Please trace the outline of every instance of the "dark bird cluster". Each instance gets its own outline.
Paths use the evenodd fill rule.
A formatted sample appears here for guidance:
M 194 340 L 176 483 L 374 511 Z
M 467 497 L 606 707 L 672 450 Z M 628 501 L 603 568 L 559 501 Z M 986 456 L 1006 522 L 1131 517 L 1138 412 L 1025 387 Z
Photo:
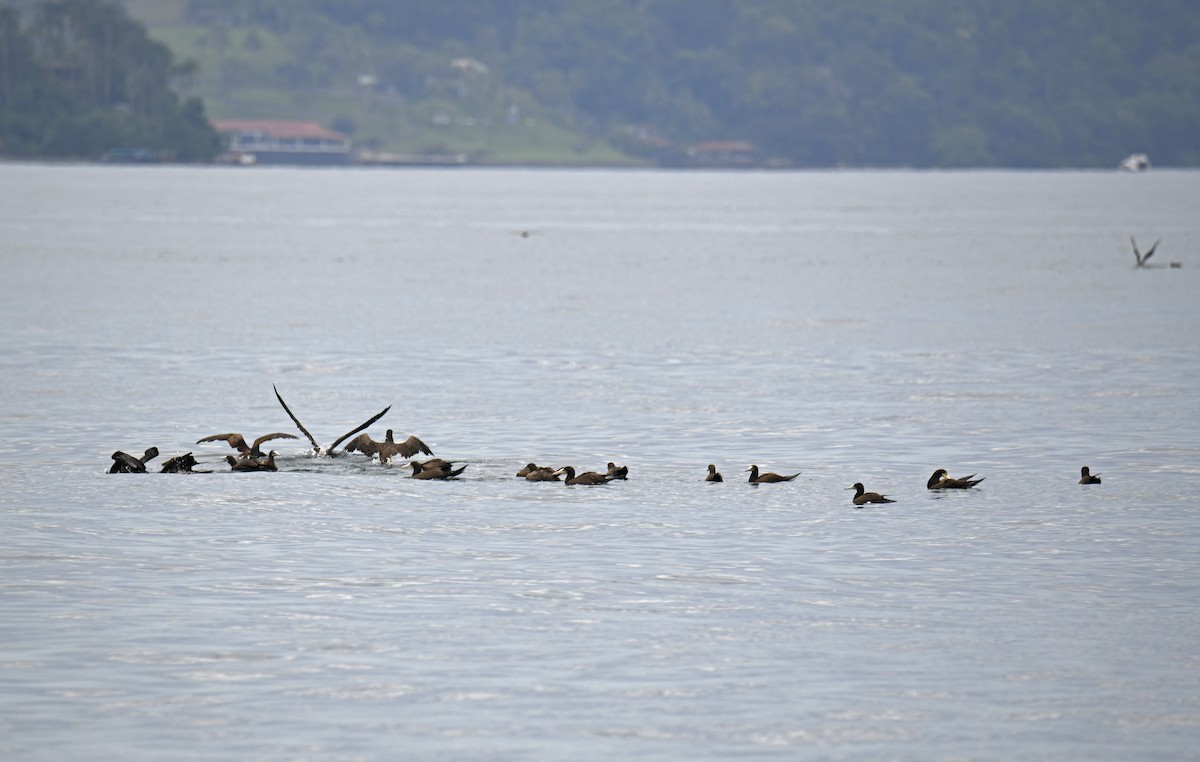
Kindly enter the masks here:
M 409 460 L 406 467 L 411 469 L 411 478 L 419 480 L 451 480 L 463 474 L 468 465 L 434 457 L 425 461 L 411 460 L 416 454 L 434 455 L 431 449 L 415 434 L 402 441 L 396 441 L 393 429 L 387 429 L 383 441 L 377 441 L 364 431 L 390 410 L 390 406 L 342 436 L 327 448 L 323 448 L 300 422 L 275 388 L 276 397 L 286 413 L 311 443 L 313 456 L 335 456 L 337 445 L 353 436 L 344 448 L 343 453 L 360 453 L 385 465 L 391 464 L 397 456 Z M 300 438 L 287 432 L 272 432 L 258 437 L 249 444 L 242 434 L 233 432 L 206 436 L 197 440 L 197 444 L 224 442 L 237 452 L 237 456 L 230 454 L 223 456 L 233 472 L 278 472 L 275 449 L 263 454 L 262 445 L 269 441 Z M 573 466 L 539 466 L 531 461 L 514 475 L 529 481 L 549 481 L 575 485 L 599 485 L 628 480 L 629 467 L 609 461 L 604 472 L 594 471 L 577 472 Z M 108 473 L 145 473 L 149 462 L 159 455 L 159 448 L 151 446 L 138 458 L 120 450 L 112 453 Z M 953 478 L 945 468 L 937 468 L 928 479 L 925 487 L 932 491 L 973 489 L 986 479 L 973 474 Z M 160 471 L 164 473 L 212 473 L 207 470 L 197 470 L 198 461 L 191 451 L 166 460 Z M 783 474 L 761 471 L 757 464 L 747 467 L 748 483 L 755 485 L 792 482 L 802 473 Z M 845 489 L 856 491 L 851 501 L 855 506 L 894 503 L 887 495 L 868 491 L 860 481 Z M 1100 474 L 1091 474 L 1089 466 L 1082 466 L 1079 485 L 1101 484 Z M 724 479 L 715 464 L 708 464 L 704 482 L 723 483 Z M 1141 263 L 1153 253 L 1154 247 L 1144 257 L 1138 255 Z
M 547 466 L 539 466 L 535 463 L 531 462 L 515 473 L 516 477 L 535 482 L 546 481 L 562 482 L 569 485 L 596 485 L 605 484 L 614 480 L 627 480 L 629 471 L 628 466 L 619 466 L 612 462 L 607 462 L 607 470 L 603 474 L 593 471 L 577 473 L 573 466 L 565 466 L 558 468 Z M 566 476 L 565 480 L 559 477 Z
M 283 409 L 311 444 L 313 456 L 334 456 L 338 445 L 357 434 L 345 447 L 342 453 L 362 453 L 373 459 L 377 457 L 381 464 L 391 464 L 395 457 L 411 458 L 418 453 L 433 455 L 432 450 L 415 435 L 401 442 L 395 441 L 393 429 L 387 430 L 383 441 L 378 442 L 362 431 L 380 419 L 390 410 L 389 406 L 340 437 L 327 447 L 322 447 L 287 405 L 277 388 L 273 387 L 276 397 Z M 227 455 L 223 458 L 233 472 L 271 472 L 279 470 L 275 459 L 278 454 L 275 450 L 264 453 L 262 447 L 264 443 L 279 439 L 300 439 L 296 435 L 284 432 L 273 432 L 258 437 L 249 444 L 243 434 L 231 432 L 201 437 L 196 443 L 226 442 L 238 455 Z M 143 473 L 147 471 L 146 463 L 159 455 L 157 447 L 150 447 L 140 459 L 121 451 L 113 452 L 110 473 Z M 451 478 L 462 473 L 465 466 L 454 470 L 447 461 L 435 459 L 418 467 L 414 464 L 414 477 L 422 479 Z M 191 451 L 168 459 L 161 469 L 163 473 L 210 473 L 196 468 L 199 463 Z

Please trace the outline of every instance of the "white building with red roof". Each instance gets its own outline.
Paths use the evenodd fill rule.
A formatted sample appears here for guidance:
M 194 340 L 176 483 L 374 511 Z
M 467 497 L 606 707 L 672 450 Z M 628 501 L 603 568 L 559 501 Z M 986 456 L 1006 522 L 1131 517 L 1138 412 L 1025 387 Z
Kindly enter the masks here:
M 335 164 L 344 163 L 349 159 L 351 143 L 347 135 L 323 128 L 318 122 L 275 120 L 212 120 L 213 126 L 223 139 L 227 150 L 247 162 L 278 164 Z

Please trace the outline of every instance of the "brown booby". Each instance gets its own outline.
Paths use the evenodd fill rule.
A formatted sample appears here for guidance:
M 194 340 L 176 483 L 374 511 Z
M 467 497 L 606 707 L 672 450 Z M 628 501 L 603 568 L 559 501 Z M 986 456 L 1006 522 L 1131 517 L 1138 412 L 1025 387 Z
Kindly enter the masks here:
M 571 485 L 595 485 L 606 484 L 611 479 L 606 475 L 602 475 L 596 472 L 589 471 L 576 475 L 575 469 L 571 466 L 565 466 L 558 469 L 555 473 L 567 476 L 564 484 Z
M 974 479 L 976 473 L 965 477 L 954 478 L 949 476 L 946 469 L 940 468 L 933 473 L 927 482 L 927 489 L 931 490 L 954 489 L 968 489 L 975 486 L 986 478 Z
M 1149 259 L 1154 253 L 1161 240 L 1161 239 L 1156 240 L 1154 244 L 1150 248 L 1144 255 L 1140 252 L 1135 239 L 1131 236 L 1131 241 L 1136 261 L 1135 268 L 1145 268 Z
M 627 480 L 628 472 L 628 466 L 617 466 L 612 462 L 608 462 L 606 476 L 613 480 Z
M 344 448 L 346 452 L 361 452 L 369 457 L 377 454 L 381 464 L 390 463 L 397 454 L 404 458 L 411 458 L 419 452 L 428 455 L 434 455 L 426 444 L 414 435 L 401 442 L 395 442 L 393 429 L 387 429 L 383 442 L 378 442 L 372 439 L 369 434 L 363 433 L 351 440 Z
M 176 456 L 165 461 L 159 473 L 210 473 L 210 471 L 196 471 L 194 468 L 198 463 L 192 453 L 188 452 L 183 455 Z
M 451 461 L 436 459 L 423 463 L 411 461 L 407 465 L 413 469 L 412 478 L 424 480 L 449 479 L 456 477 L 465 471 L 467 463 L 455 470 Z
M 855 505 L 860 506 L 870 503 L 892 503 L 896 502 L 885 495 L 873 492 L 866 492 L 864 486 L 860 481 L 845 489 L 854 489 L 856 493 L 852 500 Z
M 749 483 L 774 483 L 791 481 L 795 479 L 800 473 L 785 476 L 776 473 L 766 472 L 760 474 L 758 465 L 753 465 L 745 471 L 750 472 Z
M 272 450 L 267 455 L 265 459 L 257 459 L 248 457 L 236 458 L 231 455 L 225 455 L 226 460 L 230 465 L 232 471 L 243 472 L 272 471 L 278 471 L 275 461 L 276 451 Z

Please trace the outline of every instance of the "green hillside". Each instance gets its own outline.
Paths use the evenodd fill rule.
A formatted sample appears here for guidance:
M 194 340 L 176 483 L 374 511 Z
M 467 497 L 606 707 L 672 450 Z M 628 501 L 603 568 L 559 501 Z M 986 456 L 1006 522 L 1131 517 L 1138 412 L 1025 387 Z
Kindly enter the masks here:
M 350 135 L 358 148 L 414 154 L 465 154 L 475 162 L 691 165 L 705 163 L 811 167 L 848 166 L 976 167 L 1111 167 L 1130 152 L 1146 152 L 1156 165 L 1196 166 L 1200 157 L 1200 5 L 1191 0 L 1134 3 L 1127 0 L 905 0 L 407 0 L 126 0 L 123 6 L 180 60 L 198 64 L 173 82 L 181 97 L 201 96 L 211 117 L 311 119 Z

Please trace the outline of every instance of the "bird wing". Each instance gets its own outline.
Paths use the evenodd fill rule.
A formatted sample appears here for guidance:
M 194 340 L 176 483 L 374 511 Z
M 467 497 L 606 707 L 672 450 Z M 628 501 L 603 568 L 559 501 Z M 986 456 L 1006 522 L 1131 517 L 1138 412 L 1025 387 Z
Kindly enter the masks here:
M 196 444 L 214 441 L 225 441 L 233 448 L 244 454 L 249 453 L 250 449 L 242 435 L 237 433 L 228 433 L 208 436 L 197 440 Z
M 260 436 L 254 441 L 252 451 L 259 450 L 261 444 L 267 441 L 278 439 L 299 439 L 295 435 L 281 432 L 276 432 Z
M 346 452 L 359 452 L 371 456 L 378 452 L 380 448 L 380 443 L 376 442 L 367 433 L 363 433 L 350 441 L 344 448 Z
M 327 449 L 330 454 L 340 443 L 348 438 L 357 434 L 370 426 L 381 418 L 389 411 L 391 406 L 389 405 L 365 422 L 340 437 Z M 348 444 L 346 448 L 349 451 L 354 451 Z
M 1145 264 L 1148 260 L 1154 253 L 1161 240 L 1162 239 L 1155 240 L 1155 242 L 1141 259 L 1142 264 Z
M 429 449 L 427 445 L 414 435 L 402 442 L 398 443 L 398 452 L 405 458 L 411 458 L 419 452 L 432 456 L 433 452 Z
M 273 383 L 273 389 L 278 400 L 285 411 L 293 421 L 301 432 L 305 435 L 312 445 L 315 451 L 319 452 L 320 448 L 315 439 L 292 412 L 283 399 Z

